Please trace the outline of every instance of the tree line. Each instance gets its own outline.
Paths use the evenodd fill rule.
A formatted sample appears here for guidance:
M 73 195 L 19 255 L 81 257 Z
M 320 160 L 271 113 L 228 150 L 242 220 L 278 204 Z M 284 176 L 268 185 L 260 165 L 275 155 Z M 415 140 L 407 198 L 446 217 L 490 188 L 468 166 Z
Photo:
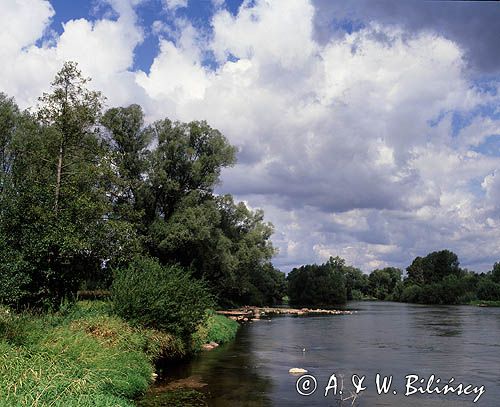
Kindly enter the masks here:
M 416 257 L 406 269 L 406 274 L 403 278 L 403 272 L 400 268 L 388 267 L 374 270 L 368 276 L 359 269 L 346 265 L 344 260 L 339 257 L 331 257 L 326 263 L 319 265 L 306 265 L 292 270 L 287 276 L 289 300 L 292 304 L 302 305 L 326 306 L 344 303 L 349 300 L 373 299 L 428 304 L 464 304 L 475 300 L 486 301 L 500 301 L 500 263 L 496 262 L 488 273 L 476 273 L 460 267 L 457 255 L 449 250 L 443 250 L 430 253 L 423 257 Z
M 200 298 L 208 298 L 222 305 L 250 303 L 265 304 L 279 302 L 286 290 L 285 276 L 270 264 L 275 250 L 270 239 L 274 229 L 261 210 L 252 211 L 231 196 L 214 194 L 222 169 L 234 165 L 236 150 L 221 133 L 202 120 L 183 123 L 164 118 L 146 126 L 143 110 L 139 105 L 104 109 L 105 96 L 88 88 L 89 79 L 83 76 L 76 63 L 67 62 L 57 74 L 48 93 L 42 95 L 37 106 L 21 112 L 13 99 L 0 93 L 0 302 L 19 307 L 57 307 L 64 299 L 73 298 L 79 289 L 109 289 L 117 276 L 122 276 L 116 291 L 132 297 L 138 284 L 159 275 L 158 267 L 176 270 L 163 276 L 175 282 L 172 289 L 183 299 L 182 287 L 186 287 L 185 297 L 196 296 L 191 288 L 198 287 Z M 131 278 L 127 273 L 141 273 L 139 280 Z
M 146 125 L 142 108 L 138 105 L 105 109 L 105 96 L 88 88 L 89 78 L 85 78 L 74 62 L 67 62 L 57 74 L 48 93 L 42 94 L 37 105 L 21 112 L 12 98 L 0 93 L 0 303 L 18 307 L 57 308 L 63 300 L 74 299 L 78 290 L 112 289 L 115 306 L 129 319 L 144 318 L 144 309 L 159 307 L 172 309 L 164 322 L 174 330 L 192 329 L 190 320 L 198 321 L 207 307 L 218 306 L 279 304 L 287 293 L 290 303 L 298 305 L 332 305 L 363 298 L 438 304 L 464 303 L 473 299 L 500 301 L 500 263 L 496 263 L 491 272 L 479 274 L 460 268 L 456 254 L 445 250 L 418 257 L 408 267 L 404 279 L 402 270 L 392 267 L 375 270 L 367 275 L 337 256 L 320 265 L 312 264 L 293 269 L 287 277 L 270 263 L 275 250 L 270 239 L 274 229 L 261 210 L 252 211 L 229 195 L 218 195 L 213 191 L 220 181 L 221 169 L 235 165 L 236 150 L 221 133 L 202 120 L 183 123 L 165 118 Z M 158 310 L 148 315 L 158 322 Z M 178 320 L 184 320 L 182 327 L 174 326 Z M 184 303 L 184 308 L 176 308 L 177 303 Z

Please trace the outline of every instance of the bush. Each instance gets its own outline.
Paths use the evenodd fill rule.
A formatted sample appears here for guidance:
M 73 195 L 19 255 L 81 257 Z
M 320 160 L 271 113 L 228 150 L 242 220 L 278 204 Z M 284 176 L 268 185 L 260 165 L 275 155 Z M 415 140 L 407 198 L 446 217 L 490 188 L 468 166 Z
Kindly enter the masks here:
M 478 287 L 478 291 L 477 295 L 478 299 L 483 300 L 497 301 L 500 300 L 500 284 L 496 283 L 488 278 L 484 278 L 479 282 Z
M 21 254 L 10 248 L 6 243 L 2 237 L 0 237 L 0 303 L 14 306 L 20 303 L 28 293 L 26 290 L 26 285 L 30 282 L 30 278 L 26 270 L 28 269 L 28 264 L 22 258 Z
M 130 263 L 129 268 L 116 271 L 112 289 L 112 294 L 114 309 L 117 314 L 135 324 L 168 332 L 183 338 L 189 338 L 203 318 L 207 309 L 213 307 L 214 301 L 203 281 L 194 279 L 189 272 L 178 266 L 161 266 L 157 260 L 149 258 L 139 258 Z
M 420 302 L 421 292 L 422 294 L 422 289 L 420 286 L 416 285 L 410 285 L 406 287 L 405 287 L 401 295 L 401 301 L 403 302 L 416 303 Z

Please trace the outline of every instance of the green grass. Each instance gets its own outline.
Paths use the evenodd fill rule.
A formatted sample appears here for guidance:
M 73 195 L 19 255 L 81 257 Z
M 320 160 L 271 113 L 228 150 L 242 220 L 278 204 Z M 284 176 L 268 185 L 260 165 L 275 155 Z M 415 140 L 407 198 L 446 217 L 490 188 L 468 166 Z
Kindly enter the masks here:
M 145 392 L 151 381 L 154 360 L 162 355 L 186 355 L 185 345 L 170 335 L 156 331 L 134 328 L 122 320 L 109 314 L 109 307 L 106 303 L 92 302 L 81 302 L 58 313 L 45 315 L 14 314 L 5 308 L 0 308 L 0 406 L 133 406 L 132 400 Z
M 184 342 L 169 334 L 151 329 L 135 328 L 120 318 L 113 315 L 110 303 L 99 301 L 81 301 L 74 305 L 63 306 L 59 312 L 50 314 L 14 313 L 8 309 L 0 307 L 0 406 L 25 406 L 84 407 L 133 406 L 135 400 L 146 391 L 151 382 L 154 361 L 162 357 L 179 358 L 186 356 L 190 350 L 200 350 L 202 344 L 210 342 L 224 343 L 233 339 L 238 328 L 238 323 L 211 311 L 207 313 L 203 323 L 198 326 L 197 332 L 193 334 L 192 349 L 188 349 Z M 185 396 L 190 398 L 195 406 L 205 402 L 192 394 L 173 395 L 161 396 L 178 400 L 181 406 Z
M 473 300 L 468 303 L 468 305 L 482 306 L 493 307 L 500 307 L 500 301 L 481 300 Z
M 197 330 L 192 337 L 194 350 L 200 350 L 202 345 L 211 342 L 215 342 L 219 344 L 227 343 L 235 338 L 239 325 L 236 321 L 230 319 L 222 315 L 219 315 L 210 310 L 206 315 L 204 322 L 198 326 Z

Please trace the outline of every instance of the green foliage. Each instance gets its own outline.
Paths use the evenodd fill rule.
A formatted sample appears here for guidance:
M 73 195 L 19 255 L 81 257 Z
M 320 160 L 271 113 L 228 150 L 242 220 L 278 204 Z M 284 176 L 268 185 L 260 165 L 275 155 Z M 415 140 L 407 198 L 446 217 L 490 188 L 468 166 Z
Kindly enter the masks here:
M 321 265 L 308 265 L 293 269 L 287 276 L 288 284 L 288 293 L 291 305 L 325 306 L 329 306 L 346 303 L 347 299 L 345 281 L 345 276 L 342 269 L 345 264 L 343 259 L 331 257 L 328 262 Z
M 439 282 L 449 275 L 459 276 L 461 273 L 459 266 L 458 258 L 456 254 L 448 250 L 441 250 L 443 251 L 433 252 L 423 258 L 419 257 L 415 258 L 411 265 L 407 269 L 408 277 L 408 281 L 415 284 L 429 284 Z
M 99 93 L 86 90 L 85 85 L 88 80 L 82 77 L 75 64 L 66 63 L 56 77 L 50 93 L 42 95 L 37 115 L 19 114 L 15 120 L 15 130 L 7 138 L 8 163 L 2 177 L 5 181 L 1 196 L 2 205 L 0 221 L 0 230 L 4 237 L 3 248 L 15 262 L 15 268 L 29 277 L 23 289 L 27 295 L 23 295 L 23 302 L 38 306 L 42 305 L 57 306 L 64 297 L 73 295 L 82 281 L 89 275 L 99 270 L 103 259 L 108 256 L 103 251 L 107 227 L 105 215 L 109 208 L 102 181 L 104 172 L 103 150 L 95 127 L 100 111 L 102 99 Z
M 136 325 L 162 330 L 183 338 L 189 337 L 194 331 L 204 316 L 206 310 L 213 306 L 213 300 L 206 287 L 202 281 L 194 279 L 188 271 L 178 266 L 161 266 L 157 260 L 149 258 L 139 258 L 130 263 L 128 267 L 117 271 L 112 286 L 112 292 L 114 308 L 117 314 Z
M 418 303 L 422 301 L 420 300 L 422 291 L 423 291 L 421 287 L 417 285 L 409 285 L 404 288 L 404 289 L 401 295 L 401 302 Z
M 495 262 L 495 263 L 491 272 L 491 277 L 494 282 L 500 284 L 500 262 Z
M 488 278 L 484 278 L 478 283 L 477 297 L 479 300 L 483 300 L 500 301 L 500 284 L 493 279 Z
M 368 276 L 361 271 L 361 270 L 351 266 L 347 266 L 343 265 L 342 269 L 345 275 L 346 281 L 346 292 L 347 300 L 360 300 L 367 295 L 368 291 Z
M 374 270 L 369 276 L 369 290 L 368 288 L 369 295 L 381 300 L 389 300 L 394 299 L 395 293 L 394 293 L 396 288 L 401 281 L 402 272 L 399 268 L 388 267 L 387 268 Z
M 176 351 L 176 339 L 163 336 L 157 331 L 133 328 L 122 320 L 108 315 L 109 306 L 105 303 L 95 302 L 86 302 L 66 307 L 59 313 L 42 315 L 16 314 L 5 308 L 0 310 L 0 390 L 2 405 L 79 406 L 133 406 L 132 399 L 144 393 L 150 383 L 153 370 L 152 361 L 163 352 Z
M 500 299 L 500 284 L 495 282 L 495 273 L 498 263 L 494 264 L 493 271 L 487 274 L 479 274 L 460 268 L 457 255 L 444 249 L 443 251 L 431 253 L 425 257 L 417 257 L 407 269 L 408 275 L 404 282 L 404 287 L 400 296 L 400 301 L 430 304 L 462 304 L 469 303 L 477 298 L 481 300 L 493 300 Z
M 214 342 L 221 344 L 229 342 L 235 338 L 239 325 L 236 321 L 230 319 L 222 315 L 218 315 L 212 311 L 208 311 L 203 320 L 198 326 L 192 337 L 192 348 L 195 350 L 200 350 L 202 345 L 207 343 Z

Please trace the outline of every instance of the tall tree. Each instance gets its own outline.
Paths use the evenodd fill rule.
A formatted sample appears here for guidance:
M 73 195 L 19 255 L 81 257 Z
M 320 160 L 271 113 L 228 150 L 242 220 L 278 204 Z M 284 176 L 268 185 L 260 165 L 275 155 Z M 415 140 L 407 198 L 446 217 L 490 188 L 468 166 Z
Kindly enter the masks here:
M 9 245 L 19 251 L 30 275 L 29 291 L 31 303 L 57 304 L 61 298 L 75 291 L 88 274 L 98 271 L 107 255 L 104 251 L 108 237 L 106 218 L 109 208 L 105 191 L 106 151 L 98 136 L 97 120 L 100 114 L 102 99 L 100 93 L 88 90 L 85 86 L 89 80 L 83 78 L 75 63 L 65 63 L 52 85 L 52 91 L 41 96 L 37 114 L 33 116 L 26 114 L 18 124 L 12 144 L 15 155 L 11 170 L 12 181 L 9 211 L 9 221 L 4 224 L 4 229 L 11 237 Z
M 38 112 L 38 116 L 42 123 L 53 128 L 57 144 L 56 167 L 56 173 L 54 189 L 54 211 L 58 211 L 60 203 L 61 187 L 64 181 L 65 176 L 70 174 L 78 164 L 78 158 L 84 159 L 88 149 L 95 149 L 95 139 L 96 125 L 102 106 L 103 98 L 100 92 L 90 90 L 85 87 L 91 79 L 83 77 L 75 62 L 66 62 L 62 68 L 56 75 L 55 79 L 52 83 L 52 92 L 43 94 L 40 98 L 41 105 Z

